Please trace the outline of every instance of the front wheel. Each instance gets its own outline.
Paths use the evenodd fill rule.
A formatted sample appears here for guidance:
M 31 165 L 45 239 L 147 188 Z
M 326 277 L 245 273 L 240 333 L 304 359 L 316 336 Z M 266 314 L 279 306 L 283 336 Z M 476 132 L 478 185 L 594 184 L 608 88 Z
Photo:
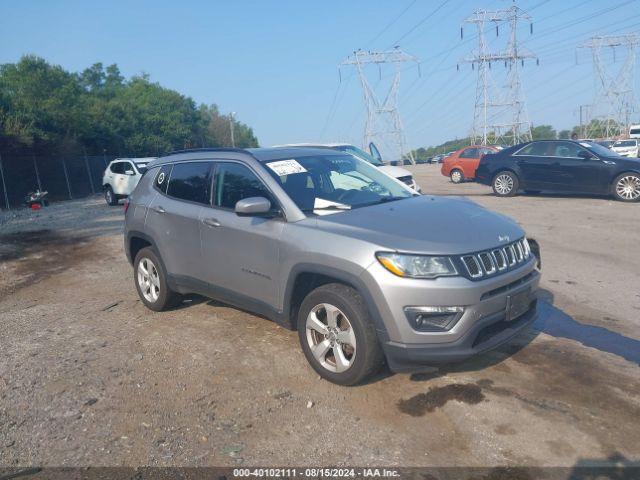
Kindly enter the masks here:
M 640 174 L 634 173 L 625 173 L 618 176 L 613 183 L 612 189 L 614 197 L 618 200 L 626 202 L 636 202 L 640 200 Z
M 320 376 L 338 385 L 355 385 L 374 375 L 382 365 L 383 355 L 375 329 L 363 300 L 356 290 L 345 285 L 334 283 L 320 286 L 307 295 L 300 307 L 297 320 L 299 337 L 302 349 L 309 363 Z
M 518 192 L 519 182 L 518 178 L 512 171 L 502 171 L 494 177 L 492 186 L 494 192 L 497 196 L 506 197 L 514 196 Z
M 451 181 L 456 184 L 460 183 L 464 181 L 464 175 L 462 171 L 458 169 L 455 169 L 451 171 L 450 176 Z

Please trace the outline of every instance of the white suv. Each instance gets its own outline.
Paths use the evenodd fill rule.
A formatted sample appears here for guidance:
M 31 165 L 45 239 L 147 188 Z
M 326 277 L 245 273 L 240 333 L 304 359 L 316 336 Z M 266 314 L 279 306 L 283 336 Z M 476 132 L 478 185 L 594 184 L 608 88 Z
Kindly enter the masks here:
M 157 157 L 148 157 L 144 158 L 126 158 L 116 159 L 111 162 L 105 170 L 102 181 L 105 200 L 109 206 L 117 205 L 121 198 L 126 198 L 134 189 L 147 168 L 147 164 Z
M 624 139 L 616 141 L 611 148 L 611 150 L 622 156 L 635 158 L 640 156 L 640 149 L 639 147 L 640 139 L 631 138 L 629 139 Z

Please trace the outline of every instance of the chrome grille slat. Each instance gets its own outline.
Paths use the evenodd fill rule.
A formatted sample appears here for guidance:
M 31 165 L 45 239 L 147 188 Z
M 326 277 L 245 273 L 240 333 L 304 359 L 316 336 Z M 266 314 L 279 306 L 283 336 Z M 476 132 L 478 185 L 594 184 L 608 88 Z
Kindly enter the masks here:
M 525 237 L 502 247 L 487 251 L 461 256 L 460 259 L 464 265 L 470 277 L 476 279 L 502 272 L 524 263 L 531 257 L 531 249 Z

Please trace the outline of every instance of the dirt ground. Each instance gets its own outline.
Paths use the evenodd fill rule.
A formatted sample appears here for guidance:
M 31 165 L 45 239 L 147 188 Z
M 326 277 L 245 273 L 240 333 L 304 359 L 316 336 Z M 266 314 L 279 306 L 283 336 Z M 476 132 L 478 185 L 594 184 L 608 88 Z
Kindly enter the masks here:
M 459 365 L 426 374 L 397 376 L 384 371 L 368 384 L 346 389 L 321 380 L 305 362 L 295 334 L 270 322 L 216 302 L 194 297 L 172 312 L 152 313 L 139 302 L 122 245 L 122 207 L 107 207 L 100 198 L 56 204 L 38 213 L 0 214 L 0 466 L 251 465 L 274 466 L 311 465 L 446 466 L 565 466 L 637 462 L 640 458 L 640 264 L 640 205 L 627 205 L 606 199 L 543 195 L 498 199 L 485 187 L 473 184 L 454 185 L 440 175 L 438 166 L 421 165 L 412 167 L 426 194 L 461 195 L 513 217 L 541 244 L 543 259 L 542 296 L 545 302 L 535 329 L 502 348 Z

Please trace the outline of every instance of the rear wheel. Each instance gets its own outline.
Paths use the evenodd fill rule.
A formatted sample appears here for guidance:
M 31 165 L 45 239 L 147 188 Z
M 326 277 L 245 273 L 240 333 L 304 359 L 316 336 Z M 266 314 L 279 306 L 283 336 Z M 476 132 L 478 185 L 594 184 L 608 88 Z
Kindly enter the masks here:
M 613 183 L 612 189 L 614 197 L 618 200 L 626 202 L 636 202 L 640 200 L 640 174 L 634 173 L 625 173 L 618 176 Z
M 167 281 L 167 276 L 160 261 L 158 256 L 152 247 L 145 247 L 138 252 L 135 258 L 134 265 L 134 273 L 136 289 L 142 302 L 150 309 L 156 311 L 162 311 L 177 305 L 181 301 L 181 296 L 169 288 Z
M 309 293 L 302 303 L 298 315 L 298 330 L 301 346 L 309 363 L 320 376 L 334 383 L 342 385 L 355 385 L 367 379 L 377 372 L 383 361 L 383 355 L 374 326 L 370 320 L 366 306 L 357 291 L 345 285 L 335 283 L 321 286 Z
M 450 172 L 450 178 L 452 182 L 456 184 L 460 183 L 465 180 L 464 179 L 464 175 L 462 171 L 458 169 L 455 169 Z
M 104 195 L 106 203 L 110 206 L 114 206 L 118 204 L 118 199 L 117 197 L 110 186 L 107 186 L 104 191 Z
M 517 176 L 513 172 L 509 171 L 501 171 L 494 177 L 492 186 L 494 192 L 497 196 L 506 197 L 514 196 L 518 192 L 519 182 Z

